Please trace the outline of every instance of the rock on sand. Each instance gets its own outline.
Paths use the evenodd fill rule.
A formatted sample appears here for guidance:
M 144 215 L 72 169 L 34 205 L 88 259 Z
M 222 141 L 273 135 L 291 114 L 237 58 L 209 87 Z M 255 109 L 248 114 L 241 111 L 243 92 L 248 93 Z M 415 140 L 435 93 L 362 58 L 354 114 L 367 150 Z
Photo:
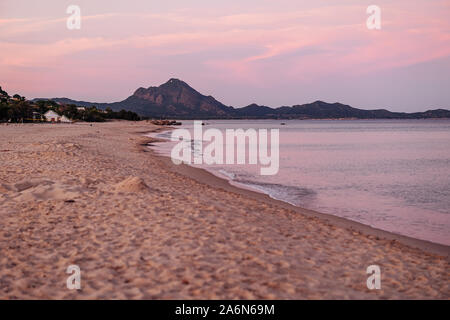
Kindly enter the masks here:
M 123 192 L 134 193 L 138 192 L 147 191 L 149 190 L 149 188 L 142 178 L 130 176 L 121 182 L 115 185 L 115 190 L 118 192 Z

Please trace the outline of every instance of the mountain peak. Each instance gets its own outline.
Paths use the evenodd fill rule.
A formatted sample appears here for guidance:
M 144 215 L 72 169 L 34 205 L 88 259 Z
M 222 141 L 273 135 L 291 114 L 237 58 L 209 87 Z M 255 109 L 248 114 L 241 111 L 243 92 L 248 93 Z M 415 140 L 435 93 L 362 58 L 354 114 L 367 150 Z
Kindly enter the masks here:
M 185 83 L 185 82 L 179 79 L 175 78 L 171 78 L 166 82 L 169 83 Z
M 165 83 L 160 86 L 161 87 L 169 87 L 167 86 L 174 87 L 182 87 L 191 88 L 187 83 L 179 79 L 175 78 L 171 78 Z
M 134 109 L 142 114 L 147 114 L 151 113 L 157 116 L 165 116 L 172 115 L 180 117 L 188 117 L 193 114 L 205 117 L 214 117 L 218 116 L 226 117 L 228 112 L 230 112 L 229 108 L 216 100 L 212 97 L 203 95 L 191 87 L 185 82 L 179 79 L 171 78 L 166 82 L 157 87 L 139 88 L 133 95 L 126 99 L 127 105 L 135 105 L 138 109 Z

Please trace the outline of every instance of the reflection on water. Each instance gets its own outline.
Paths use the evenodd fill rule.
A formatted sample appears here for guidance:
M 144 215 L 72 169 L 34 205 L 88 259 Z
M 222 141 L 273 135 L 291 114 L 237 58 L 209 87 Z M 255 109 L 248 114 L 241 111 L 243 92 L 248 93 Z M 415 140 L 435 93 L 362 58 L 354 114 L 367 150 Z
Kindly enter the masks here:
M 409 120 L 305 121 L 294 120 L 284 121 L 287 125 L 281 125 L 281 121 L 273 120 L 250 121 L 240 120 L 210 121 L 204 129 L 213 128 L 224 130 L 242 128 L 267 129 L 276 128 L 280 129 L 280 170 L 276 176 L 260 176 L 258 166 L 240 165 L 201 166 L 220 176 L 259 191 L 264 192 L 275 198 L 306 208 L 347 218 L 382 229 L 414 237 L 450 245 L 450 120 Z M 164 154 L 169 154 L 174 142 L 155 144 L 155 149 Z M 192 122 L 183 122 L 185 128 L 192 129 Z M 194 141 L 191 145 L 195 152 L 201 152 Z M 158 137 L 170 137 L 170 133 L 161 133 Z

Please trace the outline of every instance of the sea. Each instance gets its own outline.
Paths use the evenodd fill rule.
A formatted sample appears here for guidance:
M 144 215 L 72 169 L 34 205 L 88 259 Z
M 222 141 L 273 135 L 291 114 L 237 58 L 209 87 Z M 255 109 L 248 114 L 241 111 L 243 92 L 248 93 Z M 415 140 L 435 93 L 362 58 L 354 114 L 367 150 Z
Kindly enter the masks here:
M 227 129 L 279 129 L 279 169 L 276 175 L 260 175 L 260 165 L 248 164 L 197 164 L 193 166 L 205 169 L 237 186 L 264 193 L 273 198 L 301 207 L 359 222 L 383 230 L 450 246 L 450 120 L 429 120 L 205 120 L 202 129 L 219 129 L 222 133 Z M 172 148 L 179 143 L 179 139 L 172 139 L 172 131 L 164 131 L 153 135 L 166 141 L 154 144 L 151 148 L 161 155 L 170 156 Z M 195 147 L 199 143 L 192 134 L 190 143 L 192 151 L 202 153 Z M 183 121 L 181 128 L 193 131 L 193 121 Z M 203 147 L 210 142 L 203 141 Z

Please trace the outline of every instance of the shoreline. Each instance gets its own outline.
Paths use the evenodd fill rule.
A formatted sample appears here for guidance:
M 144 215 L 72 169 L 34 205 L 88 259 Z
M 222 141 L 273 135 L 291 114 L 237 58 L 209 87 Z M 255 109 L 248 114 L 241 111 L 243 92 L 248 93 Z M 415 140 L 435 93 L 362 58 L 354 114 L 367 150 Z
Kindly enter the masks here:
M 439 246 L 417 241 L 408 246 L 386 234 L 381 237 L 364 232 L 365 227 L 347 220 L 294 207 L 263 194 L 238 188 L 204 170 L 183 165 L 176 166 L 147 146 L 156 140 L 142 135 L 146 133 L 165 130 L 145 122 L 117 122 L 99 124 L 35 125 L 0 126 L 0 161 L 8 165 L 0 173 L 0 217 L 2 224 L 0 231 L 0 299 L 254 299 L 450 299 L 448 284 L 450 277 L 448 255 L 438 254 Z M 366 269 L 371 265 L 379 265 L 382 275 L 382 290 L 368 290 Z M 81 290 L 70 290 L 66 287 L 67 267 L 78 265 L 81 271 Z
M 407 246 L 450 258 L 450 246 L 425 240 L 407 236 L 380 229 L 352 220 L 333 215 L 304 208 L 291 204 L 285 201 L 273 198 L 269 195 L 263 192 L 251 190 L 250 188 L 241 187 L 231 184 L 230 180 L 217 176 L 206 169 L 192 166 L 183 163 L 179 165 L 174 164 L 169 156 L 160 154 L 146 145 L 148 149 L 152 152 L 154 156 L 167 160 L 162 162 L 170 171 L 183 175 L 196 181 L 207 185 L 213 188 L 217 188 L 252 198 L 252 199 L 279 206 L 281 207 L 309 217 L 317 217 L 328 223 L 348 229 L 351 231 L 356 231 L 365 235 L 390 241 L 396 241 Z M 147 134 L 165 131 L 169 132 L 175 128 L 161 128 L 160 130 L 145 132 Z M 156 143 L 166 141 L 153 137 L 145 136 L 152 140 L 148 143 Z

